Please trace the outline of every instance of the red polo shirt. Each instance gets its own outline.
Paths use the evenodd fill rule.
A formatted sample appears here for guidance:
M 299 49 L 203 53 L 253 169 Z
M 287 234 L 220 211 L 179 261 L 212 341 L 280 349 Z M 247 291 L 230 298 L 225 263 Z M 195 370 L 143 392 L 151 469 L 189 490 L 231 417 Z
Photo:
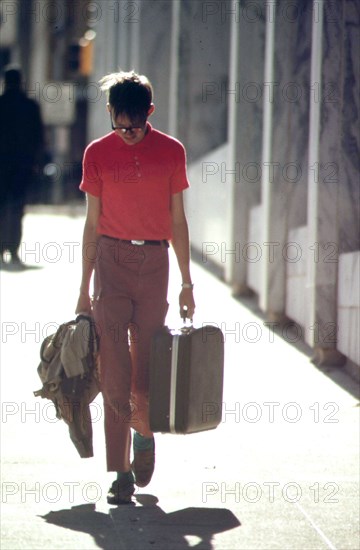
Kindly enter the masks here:
M 135 239 L 139 240 L 146 239 L 152 240 L 171 239 L 171 218 L 170 207 L 171 195 L 186 189 L 189 185 L 186 170 L 186 155 L 184 147 L 178 140 L 154 129 L 148 122 L 148 132 L 138 144 L 128 145 L 114 132 L 92 142 L 85 150 L 83 161 L 83 174 L 80 189 L 101 199 L 101 211 L 97 229 L 99 234 L 127 240 Z

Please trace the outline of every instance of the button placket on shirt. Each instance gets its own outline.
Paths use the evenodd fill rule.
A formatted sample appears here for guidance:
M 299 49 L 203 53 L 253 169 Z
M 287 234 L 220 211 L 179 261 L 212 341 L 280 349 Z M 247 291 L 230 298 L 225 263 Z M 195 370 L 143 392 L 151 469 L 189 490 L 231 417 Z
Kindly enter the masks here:
M 138 178 L 141 178 L 140 165 L 139 158 L 138 156 L 134 156 L 134 158 L 137 174 Z

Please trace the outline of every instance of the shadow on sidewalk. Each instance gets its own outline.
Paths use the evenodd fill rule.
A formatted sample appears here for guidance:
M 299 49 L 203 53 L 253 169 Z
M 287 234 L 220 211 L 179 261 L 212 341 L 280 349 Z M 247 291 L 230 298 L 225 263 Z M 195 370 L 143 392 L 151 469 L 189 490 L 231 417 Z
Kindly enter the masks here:
M 122 506 L 111 508 L 108 514 L 96 511 L 95 504 L 86 504 L 49 513 L 42 517 L 48 523 L 76 531 L 86 533 L 92 536 L 98 547 L 104 550 L 138 550 L 148 548 L 156 550 L 186 550 L 192 547 L 201 550 L 213 550 L 212 539 L 214 534 L 233 529 L 242 525 L 231 511 L 226 509 L 202 508 L 191 507 L 167 514 L 157 505 L 158 499 L 152 495 L 137 495 L 136 499 L 142 506 Z M 186 536 L 194 536 L 200 539 L 196 545 L 187 543 Z
M 30 265 L 22 263 L 23 262 L 13 263 L 7 263 L 0 260 L 0 271 L 15 272 L 13 273 L 18 272 L 18 273 L 27 271 L 32 270 L 38 270 L 43 269 L 43 266 Z

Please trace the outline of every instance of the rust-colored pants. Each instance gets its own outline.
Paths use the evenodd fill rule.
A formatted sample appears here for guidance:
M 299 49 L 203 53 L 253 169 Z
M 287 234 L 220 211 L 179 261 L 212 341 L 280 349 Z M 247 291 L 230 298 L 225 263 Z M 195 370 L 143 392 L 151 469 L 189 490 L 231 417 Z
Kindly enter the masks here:
M 148 412 L 149 359 L 152 336 L 164 323 L 168 307 L 167 297 L 169 263 L 167 245 L 134 245 L 101 235 L 98 242 L 95 278 L 94 314 L 100 337 L 100 381 L 104 401 L 107 471 L 128 471 L 130 467 L 131 427 L 148 438 L 152 435 L 149 427 Z

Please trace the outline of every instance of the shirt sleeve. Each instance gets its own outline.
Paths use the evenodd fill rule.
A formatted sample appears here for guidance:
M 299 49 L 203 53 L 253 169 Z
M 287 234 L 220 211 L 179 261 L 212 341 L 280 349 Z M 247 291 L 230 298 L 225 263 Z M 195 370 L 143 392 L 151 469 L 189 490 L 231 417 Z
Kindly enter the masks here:
M 94 149 L 94 145 L 90 144 L 85 150 L 83 158 L 82 167 L 82 180 L 79 187 L 82 191 L 87 192 L 94 196 L 99 197 L 101 196 L 102 188 L 101 165 L 96 159 L 96 157 Z
M 179 141 L 176 153 L 176 163 L 175 168 L 170 180 L 171 186 L 171 193 L 174 194 L 182 191 L 189 187 L 190 185 L 188 178 L 187 173 L 186 152 L 184 147 Z

